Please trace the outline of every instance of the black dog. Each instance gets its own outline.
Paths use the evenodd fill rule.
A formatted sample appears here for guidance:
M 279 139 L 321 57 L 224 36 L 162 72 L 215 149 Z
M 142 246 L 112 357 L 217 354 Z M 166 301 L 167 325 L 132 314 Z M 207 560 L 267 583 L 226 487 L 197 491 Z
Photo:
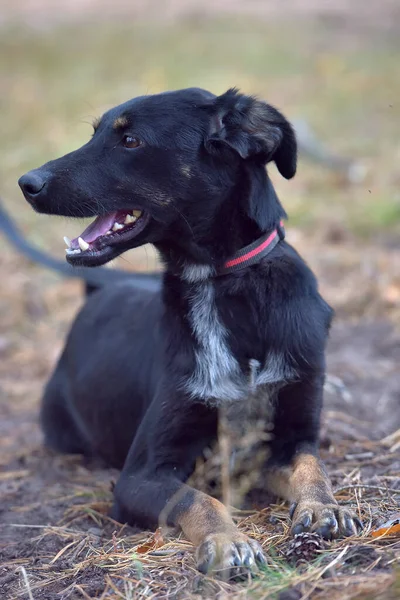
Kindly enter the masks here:
M 260 545 L 237 530 L 224 504 L 184 484 L 200 452 L 217 436 L 218 406 L 228 403 L 239 406 L 255 397 L 269 404 L 274 427 L 265 486 L 294 503 L 292 533 L 313 530 L 328 538 L 355 533 L 360 522 L 353 514 L 337 505 L 318 453 L 318 437 L 325 366 L 324 349 L 333 312 L 318 293 L 315 277 L 294 249 L 285 242 L 281 223 L 285 216 L 264 165 L 272 160 L 285 178 L 293 177 L 296 170 L 296 140 L 290 124 L 275 108 L 231 89 L 219 98 L 198 88 L 137 98 L 107 112 L 96 125 L 93 138 L 81 148 L 22 176 L 19 183 L 26 198 L 38 212 L 75 217 L 98 216 L 79 238 L 67 242 L 67 261 L 76 266 L 100 266 L 128 249 L 150 242 L 156 247 L 167 269 L 155 290 L 138 289 L 134 280 L 109 285 L 91 295 L 73 326 L 65 349 L 45 392 L 41 416 L 47 444 L 61 451 L 103 456 L 112 466 L 124 467 L 115 489 L 113 516 L 120 521 L 153 528 L 159 521 L 179 527 L 196 546 L 199 570 L 250 568 L 264 560 Z

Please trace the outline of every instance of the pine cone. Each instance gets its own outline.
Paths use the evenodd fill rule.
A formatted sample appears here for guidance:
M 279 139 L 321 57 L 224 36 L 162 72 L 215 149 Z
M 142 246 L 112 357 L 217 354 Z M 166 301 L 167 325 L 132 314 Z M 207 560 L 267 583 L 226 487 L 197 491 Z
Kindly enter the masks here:
M 318 551 L 326 548 L 326 544 L 318 534 L 309 532 L 304 532 L 295 535 L 293 539 L 289 543 L 285 555 L 286 559 L 291 563 L 297 565 L 303 562 L 309 562 L 316 558 Z

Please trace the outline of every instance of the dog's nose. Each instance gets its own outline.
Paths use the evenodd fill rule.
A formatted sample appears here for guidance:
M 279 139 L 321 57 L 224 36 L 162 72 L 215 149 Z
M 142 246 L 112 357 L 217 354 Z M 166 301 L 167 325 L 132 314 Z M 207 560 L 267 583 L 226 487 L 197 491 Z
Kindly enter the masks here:
M 20 177 L 18 183 L 25 197 L 28 201 L 38 195 L 42 191 L 46 184 L 47 178 L 44 174 L 34 170 L 27 173 Z

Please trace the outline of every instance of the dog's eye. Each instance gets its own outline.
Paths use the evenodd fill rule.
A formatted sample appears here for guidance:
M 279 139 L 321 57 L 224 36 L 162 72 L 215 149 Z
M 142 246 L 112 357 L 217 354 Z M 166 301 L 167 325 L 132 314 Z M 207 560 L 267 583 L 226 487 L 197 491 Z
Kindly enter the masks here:
M 124 147 L 129 148 L 136 148 L 141 145 L 141 140 L 140 140 L 136 137 L 129 135 L 125 135 L 123 139 L 123 143 Z

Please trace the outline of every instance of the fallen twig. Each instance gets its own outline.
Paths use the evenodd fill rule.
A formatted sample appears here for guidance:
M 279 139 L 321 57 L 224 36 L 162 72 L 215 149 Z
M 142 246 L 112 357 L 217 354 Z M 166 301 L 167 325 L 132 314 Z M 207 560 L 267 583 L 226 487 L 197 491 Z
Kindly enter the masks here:
M 379 486 L 364 484 L 349 484 L 338 487 L 334 491 L 335 494 L 345 490 L 352 489 L 366 489 L 375 491 L 379 491 L 392 493 L 400 495 L 400 489 L 390 488 Z
M 29 581 L 26 570 L 25 569 L 23 566 L 19 566 L 17 570 L 21 572 L 29 599 L 30 600 L 34 600 L 34 598 L 31 590 Z

